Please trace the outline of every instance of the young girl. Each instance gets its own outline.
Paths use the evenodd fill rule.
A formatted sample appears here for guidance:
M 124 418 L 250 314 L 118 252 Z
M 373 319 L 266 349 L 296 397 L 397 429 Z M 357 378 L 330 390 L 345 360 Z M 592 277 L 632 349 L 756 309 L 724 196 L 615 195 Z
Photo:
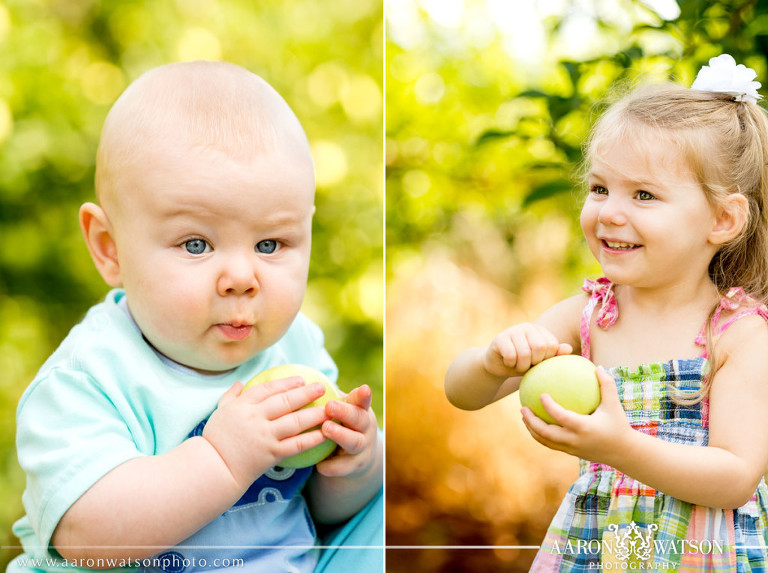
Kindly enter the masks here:
M 638 569 L 688 571 L 763 571 L 768 565 L 768 491 L 762 476 L 768 466 L 768 275 L 768 120 L 757 102 L 755 74 L 723 54 L 702 69 L 692 89 L 669 85 L 642 87 L 609 108 L 597 124 L 586 150 L 589 190 L 581 215 L 583 233 L 605 276 L 584 283 L 584 293 L 554 305 L 533 324 L 517 324 L 497 335 L 488 347 L 468 349 L 456 358 L 446 374 L 446 393 L 453 404 L 464 409 L 478 409 L 519 389 L 520 376 L 533 365 L 554 356 L 576 352 L 606 367 L 597 368 L 603 402 L 589 417 L 568 411 L 544 393 L 541 403 L 559 425 L 549 425 L 523 407 L 524 424 L 538 442 L 581 458 L 579 477 L 569 490 L 548 531 L 531 571 L 549 572 Z

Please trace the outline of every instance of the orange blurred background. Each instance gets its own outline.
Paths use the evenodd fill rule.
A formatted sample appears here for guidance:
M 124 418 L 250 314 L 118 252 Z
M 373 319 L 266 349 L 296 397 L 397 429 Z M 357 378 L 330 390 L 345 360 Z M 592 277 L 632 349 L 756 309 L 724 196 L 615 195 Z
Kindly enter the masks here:
M 527 284 L 519 299 L 527 301 L 525 312 L 514 303 L 512 295 L 477 275 L 470 267 L 458 265 L 445 254 L 432 253 L 403 266 L 388 285 L 386 397 L 387 439 L 387 571 L 395 572 L 527 571 L 548 526 L 568 486 L 577 477 L 577 459 L 536 444 L 522 423 L 517 393 L 476 412 L 460 411 L 448 403 L 443 390 L 443 376 L 453 357 L 468 346 L 487 344 L 493 336 L 508 325 L 535 318 L 540 312 L 560 298 L 560 278 L 541 265 L 541 272 Z M 405 550 L 399 546 L 420 546 Z M 457 549 L 444 546 L 466 546 Z

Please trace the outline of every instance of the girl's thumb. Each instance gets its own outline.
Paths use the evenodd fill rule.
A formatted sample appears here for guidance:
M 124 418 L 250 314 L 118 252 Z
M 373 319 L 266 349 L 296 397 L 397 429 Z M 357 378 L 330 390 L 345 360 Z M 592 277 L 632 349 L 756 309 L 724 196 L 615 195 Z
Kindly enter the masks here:
M 618 392 L 615 381 L 612 375 L 607 372 L 604 367 L 598 366 L 596 370 L 597 377 L 600 385 L 601 397 L 601 402 L 605 402 L 607 397 L 616 397 L 609 402 L 614 402 L 618 400 Z

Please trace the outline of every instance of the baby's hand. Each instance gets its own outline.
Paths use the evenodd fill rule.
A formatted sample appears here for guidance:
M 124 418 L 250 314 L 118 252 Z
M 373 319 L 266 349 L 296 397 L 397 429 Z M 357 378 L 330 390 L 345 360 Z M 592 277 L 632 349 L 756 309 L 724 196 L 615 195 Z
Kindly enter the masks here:
M 542 326 L 530 323 L 522 323 L 508 328 L 495 337 L 487 349 L 483 360 L 483 364 L 487 372 L 492 375 L 502 377 L 520 376 L 533 366 L 548 358 L 558 355 L 572 354 L 572 347 L 565 343 L 559 343 L 556 337 L 548 330 Z
M 222 396 L 216 409 L 203 430 L 203 437 L 211 443 L 228 467 L 233 477 L 240 486 L 247 487 L 261 475 L 285 458 L 307 450 L 323 442 L 325 438 L 319 429 L 302 433 L 328 420 L 323 407 L 302 408 L 325 393 L 325 387 L 320 383 L 307 384 L 299 377 L 290 377 L 256 385 L 242 393 L 242 383 L 236 383 Z
M 550 424 L 539 418 L 527 407 L 522 408 L 523 421 L 531 435 L 540 443 L 550 448 L 589 460 L 615 466 L 617 460 L 622 454 L 622 445 L 626 444 L 625 431 L 632 431 L 621 404 L 614 378 L 601 367 L 597 371 L 601 394 L 601 402 L 596 411 L 589 415 L 582 415 L 566 409 L 558 404 L 548 394 L 543 394 L 541 401 L 545 409 L 560 425 Z
M 326 416 L 333 419 L 323 422 L 322 431 L 325 436 L 338 444 L 342 451 L 317 464 L 316 469 L 321 475 L 338 477 L 363 473 L 374 463 L 377 449 L 377 423 L 375 414 L 371 408 L 372 394 L 370 387 L 363 385 L 352 390 L 342 401 L 330 400 L 325 407 Z

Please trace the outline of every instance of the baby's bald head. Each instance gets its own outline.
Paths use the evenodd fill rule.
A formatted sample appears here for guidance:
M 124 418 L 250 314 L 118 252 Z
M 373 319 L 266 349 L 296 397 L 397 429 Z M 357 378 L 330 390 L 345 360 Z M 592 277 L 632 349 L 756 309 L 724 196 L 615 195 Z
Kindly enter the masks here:
M 224 62 L 197 61 L 170 64 L 150 70 L 130 85 L 113 106 L 105 121 L 98 150 L 96 172 L 96 194 L 105 208 L 118 201 L 123 192 L 129 192 L 131 173 L 140 170 L 162 168 L 164 152 L 217 152 L 237 161 L 246 161 L 277 146 L 289 146 L 311 163 L 307 140 L 299 121 L 282 97 L 260 77 L 236 65 Z

